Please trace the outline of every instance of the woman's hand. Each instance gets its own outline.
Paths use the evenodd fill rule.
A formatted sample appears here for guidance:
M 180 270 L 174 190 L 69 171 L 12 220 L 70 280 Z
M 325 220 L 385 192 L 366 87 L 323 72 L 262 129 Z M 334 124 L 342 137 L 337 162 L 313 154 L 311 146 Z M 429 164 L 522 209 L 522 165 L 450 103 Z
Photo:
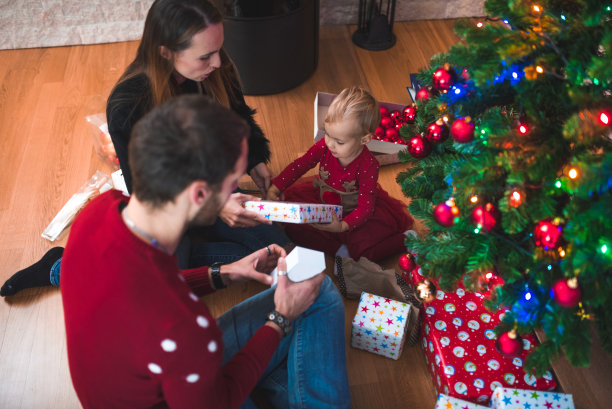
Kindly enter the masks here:
M 231 227 L 252 227 L 262 223 L 265 224 L 272 224 L 272 222 L 258 213 L 246 210 L 242 205 L 243 202 L 260 200 L 258 197 L 241 193 L 233 193 L 228 199 L 219 213 L 219 217 L 227 224 Z
M 335 212 L 332 212 L 332 221 L 329 223 L 315 223 L 310 225 L 315 228 L 324 231 L 335 233 L 343 232 L 347 232 L 349 229 L 349 225 L 344 221 L 339 221 Z
M 267 192 L 270 187 L 273 175 L 272 173 L 264 162 L 260 162 L 254 167 L 253 167 L 249 173 L 251 177 L 255 183 L 258 187 L 263 197 L 266 197 Z
M 276 244 L 270 244 L 270 245 L 255 252 L 233 263 L 220 266 L 220 272 L 222 279 L 226 285 L 229 284 L 242 282 L 250 280 L 255 280 L 267 285 L 272 285 L 273 279 L 269 274 L 277 265 L 279 258 L 283 258 L 287 255 L 285 250 L 280 246 Z

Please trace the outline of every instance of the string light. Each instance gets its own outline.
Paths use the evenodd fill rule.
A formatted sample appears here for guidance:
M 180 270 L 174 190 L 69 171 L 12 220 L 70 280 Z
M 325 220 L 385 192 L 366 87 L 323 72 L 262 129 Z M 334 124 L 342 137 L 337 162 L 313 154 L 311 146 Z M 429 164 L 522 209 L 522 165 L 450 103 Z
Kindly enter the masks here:
M 477 195 L 473 195 L 470 199 L 471 202 L 473 203 L 477 203 L 478 201 L 478 197 Z
M 562 187 L 562 182 L 560 180 L 556 180 L 555 185 L 555 187 L 560 188 Z
M 563 13 L 562 15 L 561 13 L 560 18 L 565 21 L 566 19 L 566 17 Z
M 608 125 L 610 121 L 610 119 L 607 113 L 603 112 L 601 112 L 599 116 L 599 121 L 604 125 Z
M 548 271 L 551 271 L 552 269 L 552 265 L 548 265 L 547 267 Z
M 606 254 L 608 250 L 608 248 L 606 244 L 605 244 L 601 246 L 601 252 L 604 254 Z
M 578 170 L 575 168 L 571 168 L 568 173 L 568 176 L 572 179 L 576 179 L 578 176 Z
M 531 301 L 532 296 L 531 292 L 527 291 L 524 296 L 525 300 L 529 301 L 530 299 Z
M 515 208 L 521 205 L 522 203 L 522 197 L 521 193 L 517 190 L 514 190 L 510 195 L 510 205 Z
M 482 28 L 484 24 L 481 22 L 479 22 L 475 25 L 479 28 Z
M 525 135 L 529 132 L 529 128 L 527 124 L 524 123 L 520 123 L 518 127 L 519 132 L 523 135 Z
M 536 65 L 536 71 L 541 74 L 544 71 L 542 67 L 538 65 L 537 67 Z
M 533 8 L 534 11 L 536 12 L 540 12 L 540 7 L 538 5 L 534 5 Z
M 561 258 L 564 258 L 566 254 L 565 250 L 561 247 L 558 248 L 558 253 Z

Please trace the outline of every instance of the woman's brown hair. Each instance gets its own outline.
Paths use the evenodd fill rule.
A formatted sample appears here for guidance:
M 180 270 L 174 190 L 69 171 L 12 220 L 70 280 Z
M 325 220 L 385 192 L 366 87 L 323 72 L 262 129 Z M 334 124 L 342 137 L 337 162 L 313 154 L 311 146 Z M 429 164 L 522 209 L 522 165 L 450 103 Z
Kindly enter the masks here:
M 160 54 L 160 47 L 164 46 L 174 53 L 190 48 L 192 36 L 212 25 L 222 23 L 222 16 L 216 7 L 207 0 L 156 0 L 150 8 L 146 18 L 142 37 L 135 57 L 119 80 L 118 84 L 137 75 L 145 74 L 150 82 L 152 103 L 154 107 L 179 94 L 179 86 L 173 75 L 174 69 L 173 61 L 165 58 Z M 233 63 L 225 51 L 220 49 L 221 67 L 213 72 L 205 81 L 199 83 L 205 93 L 223 105 L 227 107 L 234 102 L 235 94 L 234 90 L 240 87 L 236 71 Z

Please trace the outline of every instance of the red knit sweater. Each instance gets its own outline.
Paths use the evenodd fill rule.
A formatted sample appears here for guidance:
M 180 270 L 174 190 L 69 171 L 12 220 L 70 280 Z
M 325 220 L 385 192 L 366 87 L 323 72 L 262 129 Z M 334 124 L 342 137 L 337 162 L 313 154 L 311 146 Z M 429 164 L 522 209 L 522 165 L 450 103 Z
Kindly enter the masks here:
M 197 296 L 213 291 L 209 283 L 207 267 L 178 271 L 176 259 L 140 240 L 123 224 L 119 209 L 128 199 L 116 191 L 110 191 L 95 199 L 81 213 L 73 224 L 62 262 L 61 288 L 64 308 L 69 366 L 74 387 L 84 408 L 232 408 L 240 406 L 257 382 L 279 344 L 278 332 L 264 325 L 234 358 L 222 367 L 222 335 L 207 307 Z

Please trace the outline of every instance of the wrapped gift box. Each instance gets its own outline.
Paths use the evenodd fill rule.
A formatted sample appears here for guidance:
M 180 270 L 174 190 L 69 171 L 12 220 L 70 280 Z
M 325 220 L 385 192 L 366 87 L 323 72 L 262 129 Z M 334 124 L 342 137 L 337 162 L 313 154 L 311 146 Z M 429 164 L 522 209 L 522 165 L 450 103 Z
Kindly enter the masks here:
M 438 392 L 477 403 L 486 404 L 497 387 L 510 387 L 534 390 L 552 390 L 557 386 L 552 374 L 549 370 L 540 379 L 525 372 L 523 367 L 526 355 L 537 345 L 537 340 L 531 335 L 523 337 L 523 351 L 520 356 L 509 358 L 502 355 L 496 350 L 496 338 L 494 327 L 500 322 L 503 312 L 490 312 L 483 305 L 484 295 L 460 289 L 450 292 L 437 289 L 434 299 L 423 306 L 422 343 L 434 384 Z M 424 278 L 418 268 L 412 271 L 412 282 L 417 283 Z
M 328 223 L 332 221 L 332 214 L 336 213 L 338 220 L 342 220 L 342 206 L 336 205 L 272 201 L 260 200 L 262 201 L 247 201 L 243 203 L 243 207 L 247 210 L 259 213 L 269 220 L 274 221 L 288 223 Z
M 494 391 L 491 402 L 491 407 L 498 409 L 575 409 L 572 396 L 571 394 L 517 389 L 498 387 Z
M 351 346 L 388 357 L 397 360 L 402 353 L 410 309 L 410 304 L 371 294 L 362 291 L 358 308 L 352 323 Z
M 400 162 L 398 153 L 406 149 L 407 145 L 373 139 L 367 145 L 368 149 L 375 155 L 380 165 L 394 164 Z M 324 122 L 327 111 L 331 103 L 337 94 L 321 92 L 317 92 L 314 104 L 314 141 L 316 142 L 323 138 L 325 134 L 324 126 Z M 390 112 L 396 110 L 402 112 L 405 106 L 403 105 L 379 101 L 379 105 L 387 108 Z
M 488 407 L 469 402 L 449 396 L 444 394 L 439 394 L 435 408 L 436 409 L 488 409 Z

